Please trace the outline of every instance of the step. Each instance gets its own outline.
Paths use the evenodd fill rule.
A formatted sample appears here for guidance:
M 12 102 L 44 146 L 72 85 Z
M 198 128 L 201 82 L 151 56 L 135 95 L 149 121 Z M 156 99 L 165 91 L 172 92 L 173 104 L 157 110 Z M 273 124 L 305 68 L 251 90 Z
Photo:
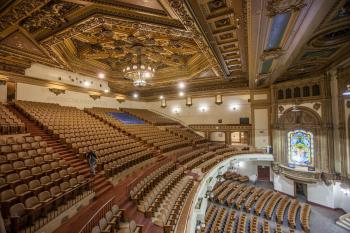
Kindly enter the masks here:
M 343 221 L 341 221 L 337 220 L 336 223 L 338 225 L 348 230 L 350 230 L 350 226 L 347 222 Z
M 108 191 L 112 188 L 112 185 L 109 185 L 103 188 L 104 189 L 98 190 L 95 194 L 96 198 L 100 197 L 102 194 Z

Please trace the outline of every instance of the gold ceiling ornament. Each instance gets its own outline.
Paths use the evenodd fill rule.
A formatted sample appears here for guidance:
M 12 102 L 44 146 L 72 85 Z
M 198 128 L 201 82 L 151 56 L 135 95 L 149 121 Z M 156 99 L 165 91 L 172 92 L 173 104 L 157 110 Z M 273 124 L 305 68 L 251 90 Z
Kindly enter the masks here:
M 100 99 L 102 97 L 100 95 L 90 94 L 89 96 L 94 100 Z
M 223 101 L 222 95 L 219 94 L 215 96 L 215 104 L 220 105 L 224 102 Z
M 271 59 L 276 59 L 283 55 L 284 53 L 284 51 L 280 48 L 272 48 L 274 49 L 264 50 L 260 57 L 261 60 L 264 61 Z
M 57 96 L 61 94 L 65 94 L 65 90 L 61 89 L 53 88 L 49 88 L 49 91 L 53 93 Z
M 185 28 L 193 34 L 193 38 L 197 45 L 208 60 L 212 67 L 213 71 L 217 76 L 226 77 L 223 71 L 220 66 L 219 62 L 216 59 L 207 43 L 202 34 L 197 27 L 193 19 L 186 8 L 185 3 L 184 5 L 184 0 L 168 0 L 169 4 L 174 11 L 175 13 L 183 24 Z
M 304 0 L 269 0 L 266 8 L 268 12 L 268 16 L 271 17 L 272 17 L 279 14 L 285 13 L 291 11 L 298 11 L 307 5 L 304 2 Z
M 116 96 L 116 100 L 120 103 L 126 102 L 125 101 L 125 97 L 121 96 Z
M 134 46 L 134 47 L 136 51 L 137 59 L 136 63 L 133 63 L 129 64 L 123 69 L 124 77 L 125 78 L 129 80 L 133 81 L 133 85 L 136 87 L 143 87 L 147 85 L 147 81 L 148 81 L 154 77 L 155 71 L 156 71 L 154 65 L 142 63 L 141 56 L 141 51 L 142 45 L 138 44 Z
M 186 96 L 186 106 L 190 107 L 191 105 L 192 107 L 192 97 L 188 96 L 187 98 Z

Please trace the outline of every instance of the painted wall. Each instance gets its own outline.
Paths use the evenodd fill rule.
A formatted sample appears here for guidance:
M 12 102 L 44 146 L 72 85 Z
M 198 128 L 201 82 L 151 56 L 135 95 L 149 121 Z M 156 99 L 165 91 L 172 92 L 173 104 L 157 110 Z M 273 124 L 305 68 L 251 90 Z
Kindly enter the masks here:
M 294 181 L 291 180 L 284 177 L 284 176 L 273 174 L 273 177 L 274 189 L 283 193 L 290 195 L 290 196 L 294 196 Z
M 247 176 L 252 180 L 252 177 L 256 176 L 257 178 L 258 174 L 258 166 L 267 166 L 271 168 L 271 162 L 267 161 L 243 161 L 239 162 L 239 168 L 238 166 L 237 172 L 242 175 L 246 175 Z M 272 178 L 272 172 L 270 168 L 270 181 Z
M 142 102 L 134 101 L 129 101 L 127 100 L 121 104 L 113 98 L 109 97 L 103 97 L 103 96 L 99 99 L 93 100 L 88 94 L 84 93 L 70 91 L 66 91 L 66 93 L 57 96 L 53 93 L 46 87 L 20 83 L 17 83 L 17 100 L 22 100 L 38 102 L 57 103 L 63 106 L 72 106 L 80 108 L 80 109 L 92 107 L 98 107 L 115 108 L 124 107 L 143 108 L 144 106 Z
M 211 133 L 210 134 L 210 141 L 223 142 L 225 142 L 225 133 L 223 132 L 213 132 Z
M 30 77 L 34 77 L 39 79 L 48 80 L 60 83 L 67 84 L 80 87 L 87 87 L 94 89 L 103 91 L 106 90 L 110 90 L 108 86 L 108 82 L 102 79 L 98 78 L 96 73 L 96 77 L 91 77 L 79 74 L 64 70 L 47 66 L 41 64 L 33 63 L 31 67 L 25 70 L 25 75 Z
M 335 198 L 333 192 L 333 185 L 328 186 L 323 183 L 324 182 L 319 182 L 315 184 L 307 184 L 307 197 L 308 201 L 315 203 L 332 208 L 334 208 L 334 200 Z
M 7 85 L 0 85 L 0 102 L 6 102 L 7 100 Z
M 254 123 L 255 143 L 255 147 L 260 148 L 264 148 L 268 146 L 269 146 L 269 126 L 268 113 L 268 109 L 254 109 Z
M 239 124 L 240 117 L 251 117 L 251 112 L 250 103 L 248 103 L 249 95 L 236 95 L 232 96 L 223 96 L 223 104 L 219 105 L 216 105 L 214 96 L 212 97 L 200 98 L 193 98 L 191 107 L 187 107 L 185 98 L 177 100 L 171 100 L 167 101 L 167 108 L 160 108 L 160 101 L 146 103 L 147 108 L 151 110 L 165 114 L 170 116 L 181 121 L 186 125 L 191 124 L 217 124 L 219 119 L 222 119 L 222 124 Z M 237 110 L 233 110 L 234 107 Z

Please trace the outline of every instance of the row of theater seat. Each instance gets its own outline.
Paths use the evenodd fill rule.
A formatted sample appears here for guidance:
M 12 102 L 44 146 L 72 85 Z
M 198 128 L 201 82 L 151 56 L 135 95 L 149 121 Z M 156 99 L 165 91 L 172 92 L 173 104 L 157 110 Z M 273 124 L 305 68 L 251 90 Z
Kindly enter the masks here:
M 92 115 L 113 126 L 137 138 L 147 144 L 156 148 L 163 152 L 166 152 L 190 145 L 191 141 L 186 139 L 186 140 L 169 132 L 161 129 L 155 126 L 147 124 L 124 124 L 108 114 L 110 112 L 115 111 L 119 111 L 115 109 L 94 108 L 90 109 L 85 109 L 85 111 Z
M 41 183 L 37 180 L 34 180 L 29 183 L 29 187 L 25 184 L 21 184 L 16 187 L 15 190 L 11 189 L 6 190 L 1 193 L 1 208 L 4 219 L 9 218 L 11 225 L 7 227 L 12 232 L 20 232 L 20 229 L 35 226 L 37 221 L 42 222 L 41 218 L 47 218 L 53 212 L 62 212 L 61 208 L 67 206 L 67 203 L 71 201 L 76 201 L 82 199 L 87 193 L 91 192 L 90 183 L 81 175 L 76 178 L 71 178 L 67 181 L 55 182 L 50 181 L 45 183 Z
M 10 111 L 6 107 L 6 106 L 0 103 L 0 135 L 14 134 L 21 133 L 25 133 L 26 129 L 25 126 L 26 125 Z
M 289 198 L 289 197 L 278 192 L 274 192 L 271 190 L 267 190 L 242 183 L 238 181 L 226 180 L 224 182 L 216 184 L 214 189 L 211 193 L 210 200 L 232 207 L 236 208 L 241 211 L 243 210 L 249 213 L 253 213 L 257 216 L 261 216 L 264 212 L 264 218 L 271 220 L 275 220 L 271 217 L 276 216 L 276 222 L 282 224 L 287 213 L 288 224 L 291 229 L 295 229 L 297 224 L 297 219 L 299 208 L 300 210 L 300 224 L 306 232 L 310 230 L 309 224 L 310 206 L 306 204 L 301 207 L 301 205 L 297 200 Z M 232 175 L 224 175 L 224 177 L 232 177 Z
M 177 184 L 173 185 L 167 193 L 164 193 L 164 197 L 160 198 L 153 203 L 151 208 L 152 214 L 152 222 L 155 224 L 164 228 L 166 227 L 167 231 L 171 232 L 175 229 L 177 217 L 186 198 L 188 194 L 193 186 L 193 179 L 186 176 L 180 180 Z
M 245 213 L 240 213 L 233 210 L 210 203 L 209 204 L 206 211 L 205 218 L 205 222 L 201 223 L 197 226 L 196 233 L 218 233 L 216 232 L 225 233 L 230 233 L 234 232 L 239 233 L 244 233 L 248 232 L 253 233 L 267 232 L 282 233 L 282 226 L 279 224 L 274 225 L 270 224 L 267 220 L 263 220 L 260 224 L 258 217 L 253 215 L 249 215 Z M 290 229 L 290 233 L 294 233 L 294 229 Z
M 42 127 L 58 137 L 63 142 L 73 149 L 75 153 L 79 154 L 82 159 L 88 151 L 95 151 L 97 156 L 98 170 L 104 170 L 106 176 L 110 177 L 137 164 L 153 157 L 153 153 L 146 148 L 145 144 L 130 137 L 122 131 L 112 127 L 104 122 L 85 112 L 73 107 L 66 107 L 55 104 L 42 103 L 22 101 L 16 101 L 16 106 L 22 111 L 40 124 Z
M 167 127 L 166 129 L 170 132 L 175 135 L 177 135 L 187 140 L 189 140 L 194 144 L 198 144 L 206 142 L 207 140 L 201 136 L 186 128 L 180 127 Z
M 120 209 L 118 205 L 114 204 L 111 208 L 112 209 L 108 210 L 104 216 L 98 220 L 98 225 L 94 226 L 91 231 L 91 233 L 115 233 L 113 232 L 122 233 L 141 233 L 142 231 L 142 226 L 140 225 L 136 225 L 134 221 L 126 222 L 124 211 L 123 209 Z

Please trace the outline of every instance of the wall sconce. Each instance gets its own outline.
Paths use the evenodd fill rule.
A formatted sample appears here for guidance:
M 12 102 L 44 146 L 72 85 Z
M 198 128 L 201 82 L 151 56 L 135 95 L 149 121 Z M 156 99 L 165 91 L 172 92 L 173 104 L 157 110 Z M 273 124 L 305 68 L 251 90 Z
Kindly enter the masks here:
M 174 109 L 173 107 L 173 113 L 178 114 L 180 112 L 180 108 L 179 107 L 175 107 Z
M 223 100 L 222 95 L 216 95 L 215 98 L 215 102 L 218 106 L 219 105 L 223 103 Z
M 165 99 L 161 99 L 161 106 L 162 108 L 166 108 L 167 106 L 166 100 Z
M 208 108 L 204 106 L 203 106 L 199 108 L 200 112 L 202 112 L 203 113 L 208 111 Z
M 94 100 L 100 99 L 102 97 L 99 95 L 90 95 L 90 97 Z
M 191 105 L 192 107 L 192 97 L 187 97 L 186 100 L 186 106 L 190 107 Z
M 57 96 L 61 94 L 65 94 L 65 90 L 61 89 L 53 88 L 49 88 L 49 91 L 53 93 Z
M 125 101 L 125 98 L 121 96 L 117 96 L 116 99 L 119 103 L 121 103 Z
M 231 108 L 232 111 L 237 111 L 239 108 L 239 106 L 237 105 L 232 105 Z

